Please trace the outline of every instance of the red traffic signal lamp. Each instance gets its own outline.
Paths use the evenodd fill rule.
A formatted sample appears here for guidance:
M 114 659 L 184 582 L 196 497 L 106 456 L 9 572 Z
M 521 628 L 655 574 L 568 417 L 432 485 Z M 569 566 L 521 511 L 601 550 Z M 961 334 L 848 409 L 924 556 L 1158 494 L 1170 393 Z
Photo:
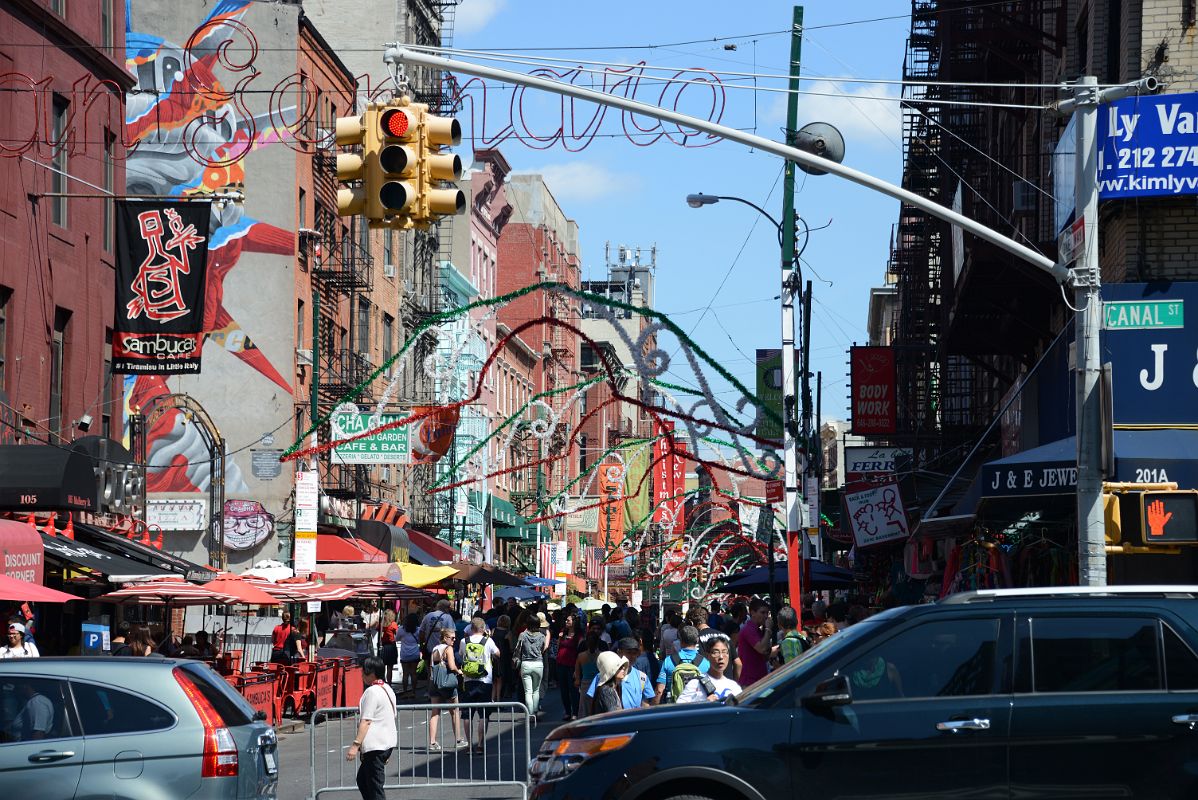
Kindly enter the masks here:
M 1198 544 L 1198 491 L 1146 491 L 1141 494 L 1140 534 L 1143 545 L 1155 545 Z
M 441 184 L 459 180 L 463 174 L 460 156 L 442 150 L 461 142 L 461 127 L 458 120 L 429 114 L 427 105 L 413 102 L 404 97 L 385 105 L 369 104 L 361 116 L 337 119 L 337 143 L 342 146 L 361 146 L 362 154 L 348 153 L 338 155 L 338 179 L 349 184 L 338 191 L 338 213 L 343 216 L 364 216 L 372 227 L 412 228 L 425 227 L 443 216 L 465 211 L 465 194 L 455 186 L 447 187 Z

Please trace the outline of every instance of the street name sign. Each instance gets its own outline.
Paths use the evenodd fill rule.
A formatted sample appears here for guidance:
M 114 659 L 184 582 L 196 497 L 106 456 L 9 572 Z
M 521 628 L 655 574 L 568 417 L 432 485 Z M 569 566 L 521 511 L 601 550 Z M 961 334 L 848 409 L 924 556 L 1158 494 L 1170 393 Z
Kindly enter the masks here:
M 1184 329 L 1184 302 L 1180 300 L 1157 300 L 1147 301 L 1136 300 L 1132 301 L 1108 301 L 1103 304 L 1103 329 L 1110 330 Z

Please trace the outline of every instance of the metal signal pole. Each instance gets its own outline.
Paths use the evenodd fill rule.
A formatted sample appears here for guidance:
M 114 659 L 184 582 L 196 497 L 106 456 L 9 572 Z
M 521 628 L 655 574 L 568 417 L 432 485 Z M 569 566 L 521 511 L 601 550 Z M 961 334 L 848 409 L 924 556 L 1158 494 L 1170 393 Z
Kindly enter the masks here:
M 801 289 L 799 275 L 795 262 L 795 162 L 787 160 L 784 167 L 783 190 L 781 277 L 781 328 L 783 449 L 789 596 L 792 606 L 799 608 L 801 594 L 802 562 L 806 555 L 800 510 L 798 449 L 799 445 L 795 371 L 795 300 Z M 798 142 L 798 96 L 801 59 L 804 10 L 802 6 L 796 6 L 793 11 L 789 88 L 785 137 L 788 146 L 796 147 Z M 771 521 L 767 551 L 770 598 L 775 614 L 780 606 L 775 586 L 773 529 Z

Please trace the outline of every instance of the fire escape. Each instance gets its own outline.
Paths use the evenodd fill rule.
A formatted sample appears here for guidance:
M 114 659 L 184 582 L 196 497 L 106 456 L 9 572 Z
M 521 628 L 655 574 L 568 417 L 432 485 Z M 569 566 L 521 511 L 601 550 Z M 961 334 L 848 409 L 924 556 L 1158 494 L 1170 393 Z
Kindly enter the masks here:
M 327 147 L 318 146 L 313 156 L 313 173 L 316 213 L 315 228 L 301 232 L 301 266 L 310 271 L 320 303 L 319 351 L 313 374 L 318 380 L 318 407 L 322 415 L 331 410 L 348 393 L 364 382 L 373 369 L 367 355 L 358 353 L 353 346 L 353 313 L 360 295 L 372 289 L 372 259 L 368 250 L 345 230 L 335 212 L 337 187 L 335 149 L 329 136 Z M 369 493 L 367 467 L 333 464 L 326 453 L 322 458 L 322 488 L 329 496 L 347 498 L 361 497 Z M 371 396 L 368 388 L 355 399 L 360 403 L 370 402 Z M 322 441 L 327 440 L 327 426 L 321 426 Z M 347 319 L 339 310 L 347 307 L 350 312 Z
M 399 324 L 405 342 L 417 327 L 442 310 L 442 294 L 439 277 L 442 265 L 452 260 L 449 222 L 406 234 Z M 454 519 L 452 493 L 432 494 L 436 479 L 436 465 L 414 465 L 409 471 L 411 482 L 408 503 L 413 523 L 431 532 L 448 531 Z M 415 45 L 451 47 L 455 12 L 459 0 L 407 0 L 408 36 Z M 439 70 L 414 67 L 408 75 L 412 100 L 428 105 L 430 112 L 442 116 L 453 116 L 460 104 L 451 76 Z M 408 407 L 433 404 L 436 398 L 434 380 L 421 367 L 437 346 L 435 336 L 424 334 L 412 349 L 401 383 L 399 401 Z
M 1002 89 L 959 85 L 965 83 L 1043 84 L 1041 55 L 1057 46 L 1052 32 L 1060 0 L 1033 0 L 1003 4 L 978 4 L 963 0 L 913 0 L 911 29 L 904 65 L 904 100 L 904 187 L 1042 249 L 1049 243 L 1037 240 L 1034 222 L 1042 197 L 1016 173 L 1044 181 L 1038 115 L 1027 110 L 1004 108 L 1000 104 L 1035 105 L 1043 97 L 1017 85 Z M 901 441 L 934 456 L 973 439 L 987 426 L 1000 399 L 1017 377 L 1019 366 L 1046 340 L 1046 322 L 1055 294 L 1040 289 L 1038 276 L 995 247 L 961 233 L 920 210 L 901 206 L 890 270 L 898 275 L 898 309 L 895 332 Z

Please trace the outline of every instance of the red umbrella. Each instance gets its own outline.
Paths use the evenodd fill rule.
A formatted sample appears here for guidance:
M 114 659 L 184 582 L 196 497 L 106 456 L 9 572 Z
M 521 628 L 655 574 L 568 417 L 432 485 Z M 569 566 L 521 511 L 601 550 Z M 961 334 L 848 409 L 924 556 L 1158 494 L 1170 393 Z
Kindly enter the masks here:
M 163 578 L 148 582 L 128 584 L 122 588 L 95 598 L 96 601 L 117 603 L 158 604 L 180 606 L 226 604 L 235 604 L 242 602 L 235 596 L 217 592 L 195 584 L 189 583 L 179 578 Z
M 233 577 L 222 576 L 212 581 L 202 584 L 202 588 L 224 595 L 235 597 L 238 604 L 259 606 L 266 605 L 281 605 L 281 600 L 263 588 L 247 580 Z
M 63 592 L 10 577 L 0 573 L 0 600 L 60 603 L 82 599 L 82 598 Z

